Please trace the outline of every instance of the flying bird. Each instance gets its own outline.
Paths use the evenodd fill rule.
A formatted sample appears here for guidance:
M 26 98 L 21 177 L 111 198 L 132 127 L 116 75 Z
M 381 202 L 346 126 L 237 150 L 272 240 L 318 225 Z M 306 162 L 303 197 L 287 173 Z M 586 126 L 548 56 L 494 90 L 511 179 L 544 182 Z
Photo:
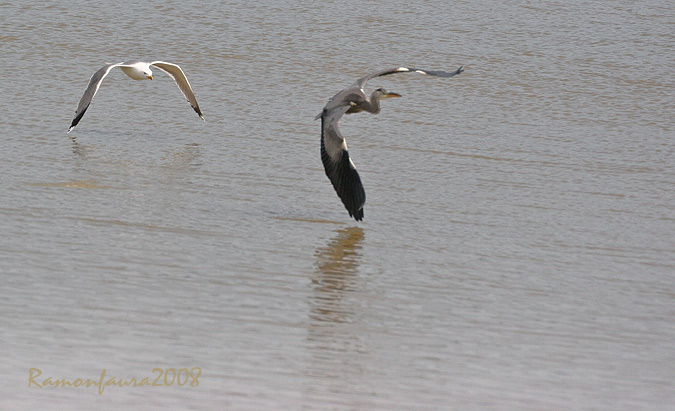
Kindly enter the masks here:
M 98 70 L 93 74 L 85 91 L 78 104 L 75 116 L 68 130 L 68 133 L 78 124 L 87 110 L 98 90 L 103 80 L 114 67 L 119 67 L 126 75 L 135 80 L 140 80 L 153 79 L 153 74 L 149 66 L 153 66 L 165 72 L 173 78 L 181 92 L 201 119 L 205 120 L 198 105 L 192 89 L 183 71 L 178 65 L 166 62 L 158 61 L 149 62 L 133 61 L 128 61 L 123 63 L 107 64 Z
M 338 124 L 343 115 L 366 111 L 377 115 L 380 111 L 380 100 L 402 96 L 382 88 L 376 88 L 368 98 L 365 93 L 364 87 L 369 80 L 377 77 L 399 73 L 416 73 L 438 77 L 452 77 L 463 72 L 463 67 L 459 67 L 456 71 L 452 72 L 422 70 L 408 67 L 399 67 L 372 73 L 359 79 L 351 86 L 339 92 L 329 100 L 321 113 L 314 120 L 321 118 L 322 125 L 321 138 L 321 158 L 327 175 L 351 217 L 358 221 L 362 221 L 364 214 L 363 207 L 365 203 L 366 195 L 359 175 L 353 162 L 350 157 L 345 139 L 338 128 Z

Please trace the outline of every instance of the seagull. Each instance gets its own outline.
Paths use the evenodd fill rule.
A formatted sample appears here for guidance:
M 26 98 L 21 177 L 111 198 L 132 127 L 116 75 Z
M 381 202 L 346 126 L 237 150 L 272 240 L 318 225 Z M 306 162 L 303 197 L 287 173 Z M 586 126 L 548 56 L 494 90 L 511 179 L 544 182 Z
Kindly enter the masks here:
M 402 96 L 397 93 L 391 92 L 383 88 L 378 88 L 373 91 L 370 98 L 366 96 L 364 88 L 368 81 L 377 77 L 399 73 L 416 73 L 438 77 L 452 77 L 464 71 L 462 66 L 453 72 L 423 70 L 406 67 L 401 67 L 374 72 L 359 79 L 352 85 L 339 92 L 329 100 L 321 113 L 314 120 L 321 118 L 322 127 L 321 132 L 321 157 L 326 174 L 351 217 L 358 221 L 363 220 L 364 213 L 363 208 L 366 199 L 365 192 L 359 175 L 353 162 L 350 158 L 346 141 L 338 128 L 338 124 L 343 115 L 366 111 L 377 115 L 380 111 L 380 100 Z
M 92 101 L 98 90 L 103 80 L 114 67 L 119 67 L 126 75 L 135 80 L 140 80 L 153 79 L 152 71 L 149 66 L 153 66 L 165 72 L 171 76 L 184 96 L 201 119 L 204 120 L 191 87 L 182 69 L 176 64 L 160 61 L 147 62 L 137 61 L 128 61 L 123 63 L 107 64 L 98 70 L 93 74 L 85 91 L 78 104 L 75 116 L 68 130 L 68 134 L 79 123 Z

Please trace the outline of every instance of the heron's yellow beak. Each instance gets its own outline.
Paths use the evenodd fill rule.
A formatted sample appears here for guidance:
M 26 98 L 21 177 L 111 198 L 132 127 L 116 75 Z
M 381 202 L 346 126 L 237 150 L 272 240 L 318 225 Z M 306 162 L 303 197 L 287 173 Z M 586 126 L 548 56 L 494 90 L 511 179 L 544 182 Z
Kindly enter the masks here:
M 403 96 L 399 94 L 394 92 L 390 92 L 384 97 L 391 98 L 397 97 L 401 97 Z
M 151 74 L 150 76 L 149 74 L 148 79 L 153 80 L 153 76 Z

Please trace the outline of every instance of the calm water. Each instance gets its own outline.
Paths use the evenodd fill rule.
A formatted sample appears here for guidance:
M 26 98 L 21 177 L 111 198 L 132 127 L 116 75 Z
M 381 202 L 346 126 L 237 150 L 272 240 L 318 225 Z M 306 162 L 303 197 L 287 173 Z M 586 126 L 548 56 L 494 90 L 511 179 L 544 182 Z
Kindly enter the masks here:
M 2 147 L 0 154 L 0 351 L 0 409 L 307 409 L 362 410 L 501 409 L 526 410 L 562 409 L 633 410 L 675 409 L 675 141 L 675 43 L 673 2 L 435 2 L 273 2 L 209 5 L 198 2 L 114 2 L 14 2 L 0 4 L 0 99 Z M 342 127 L 368 195 L 363 224 L 351 221 L 324 174 L 319 155 L 319 122 L 312 121 L 330 96 L 366 73 L 398 64 L 437 70 L 465 65 L 466 73 L 448 80 L 404 74 L 371 81 L 405 96 L 385 103 L 381 114 L 345 116 Z M 169 77 L 158 71 L 154 81 L 134 82 L 117 69 L 107 78 L 81 124 L 68 136 L 65 132 L 90 75 L 104 63 L 130 59 L 163 60 L 180 64 L 190 80 L 207 122 L 198 120 Z M 29 369 L 38 368 L 44 378 L 98 380 L 104 368 L 108 377 L 154 381 L 160 370 L 201 367 L 196 386 L 133 387 L 81 388 L 28 387 Z

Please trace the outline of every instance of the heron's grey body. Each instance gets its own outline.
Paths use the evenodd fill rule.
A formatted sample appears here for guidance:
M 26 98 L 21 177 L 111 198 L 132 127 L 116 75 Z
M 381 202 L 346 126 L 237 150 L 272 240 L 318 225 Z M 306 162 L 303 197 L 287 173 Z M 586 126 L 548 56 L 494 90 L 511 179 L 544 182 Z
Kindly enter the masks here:
M 392 97 L 402 97 L 398 94 L 390 92 L 382 88 L 375 89 L 370 97 L 366 96 L 364 88 L 368 81 L 376 77 L 398 73 L 412 72 L 439 77 L 451 77 L 463 72 L 462 66 L 453 72 L 423 70 L 405 67 L 399 67 L 372 73 L 359 79 L 351 86 L 339 92 L 329 100 L 322 112 L 315 119 L 321 118 L 322 123 L 321 144 L 321 157 L 327 175 L 351 217 L 358 221 L 362 220 L 364 215 L 363 208 L 366 197 L 360 177 L 353 162 L 350 158 L 345 138 L 340 132 L 338 125 L 343 115 L 365 111 L 375 114 L 380 113 L 380 99 Z
M 183 71 L 178 65 L 171 63 L 159 61 L 148 62 L 136 61 L 128 61 L 123 63 L 107 64 L 98 70 L 93 74 L 85 91 L 78 104 L 75 116 L 68 131 L 69 132 L 77 125 L 87 110 L 98 90 L 103 80 L 114 67 L 119 67 L 128 76 L 133 79 L 138 80 L 152 79 L 152 72 L 149 66 L 153 66 L 169 74 L 174 80 L 184 96 L 201 119 L 205 120 L 198 105 L 192 89 Z

